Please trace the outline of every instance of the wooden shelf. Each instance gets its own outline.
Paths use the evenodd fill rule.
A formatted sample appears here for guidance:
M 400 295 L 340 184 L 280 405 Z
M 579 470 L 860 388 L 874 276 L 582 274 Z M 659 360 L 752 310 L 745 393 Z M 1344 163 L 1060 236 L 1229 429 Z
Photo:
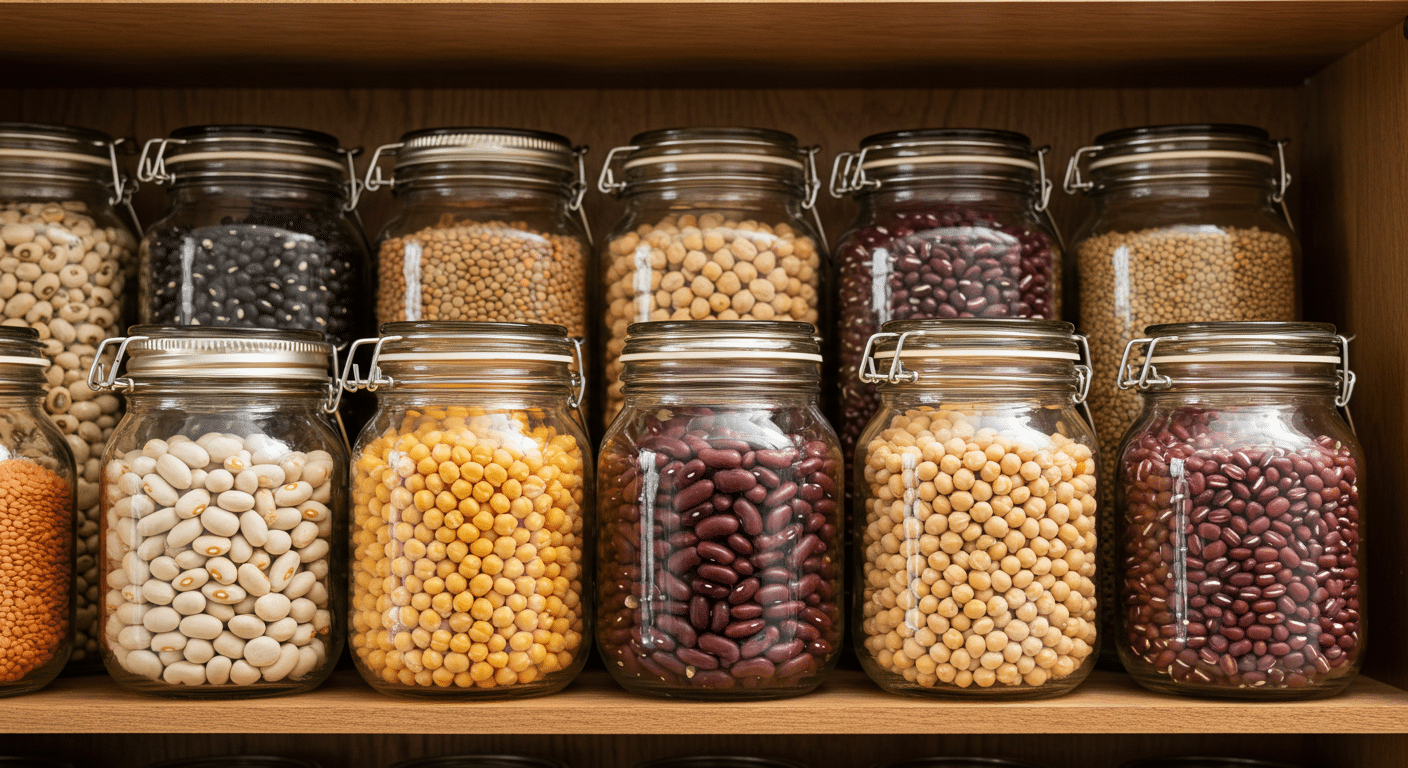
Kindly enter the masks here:
M 1386 29 L 1401 23 L 1408 7 L 1402 0 L 1152 1 L 1047 2 L 1040 0 L 960 2 L 661 2 L 273 3 L 252 7 L 239 3 L 53 3 L 4 5 L 6 40 L 0 66 L 24 72 L 24 85 L 372 86 L 713 87 L 722 82 L 746 82 L 749 87 L 812 86 L 914 87 L 921 85 L 1295 85 Z
M 1071 695 L 1045 701 L 1004 703 L 979 700 L 934 700 L 895 696 L 880 691 L 858 670 L 839 670 L 813 695 L 779 701 L 724 703 L 666 700 L 631 695 L 616 687 L 604 670 L 590 670 L 563 693 L 547 697 L 503 702 L 432 701 L 385 696 L 372 690 L 353 672 L 340 672 L 317 691 L 294 697 L 216 702 L 165 699 L 122 692 L 106 677 L 62 679 L 39 693 L 0 701 L 0 732 L 17 733 L 332 733 L 443 733 L 446 720 L 472 722 L 477 732 L 532 734 L 858 734 L 927 733 L 1004 734 L 1018 722 L 1023 733 L 1295 733 L 1354 734 L 1397 733 L 1408 729 L 1408 693 L 1363 677 L 1345 693 L 1327 700 L 1270 704 L 1179 698 L 1145 692 L 1123 674 L 1098 672 Z

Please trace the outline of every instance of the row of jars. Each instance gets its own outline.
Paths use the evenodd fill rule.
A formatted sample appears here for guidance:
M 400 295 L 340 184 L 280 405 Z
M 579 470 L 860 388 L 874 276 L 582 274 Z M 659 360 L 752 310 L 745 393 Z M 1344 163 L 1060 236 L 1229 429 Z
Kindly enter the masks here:
M 579 349 L 562 326 L 428 322 L 389 323 L 375 340 L 365 377 L 352 360 L 334 377 L 334 346 L 315 333 L 140 325 L 100 346 L 86 382 L 94 392 L 125 394 L 128 410 L 102 457 L 99 648 L 115 680 L 134 690 L 189 696 L 298 692 L 317 686 L 331 670 L 347 635 L 359 672 L 387 693 L 522 695 L 558 691 L 579 672 L 592 636 L 614 678 L 633 692 L 697 698 L 781 697 L 810 691 L 836 661 L 842 640 L 843 462 L 838 440 L 818 408 L 821 354 L 811 324 L 775 321 L 665 322 L 633 325 L 623 352 L 626 405 L 601 442 L 596 473 L 578 409 L 584 387 Z M 1094 432 L 1081 410 L 1094 379 L 1082 339 L 1057 320 L 894 320 L 870 339 L 859 377 L 877 385 L 883 402 L 855 452 L 852 624 L 861 665 L 887 691 L 1034 697 L 1066 693 L 1092 670 L 1097 647 L 1096 524 L 1102 486 Z M 1339 411 L 1353 390 L 1345 340 L 1327 326 L 1301 323 L 1205 323 L 1154 327 L 1127 346 L 1118 386 L 1144 392 L 1144 409 L 1113 464 L 1120 625 L 1112 640 L 1135 680 L 1158 691 L 1273 699 L 1333 694 L 1349 683 L 1362 657 L 1360 449 Z M 74 463 L 56 425 L 43 415 L 43 349 L 33 330 L 0 328 L 10 431 L 4 442 L 12 518 L 0 535 L 12 556 L 0 573 L 17 611 L 5 615 L 4 681 L 14 693 L 46 684 L 68 653 Z M 342 391 L 375 390 L 380 407 L 349 455 L 333 417 Z

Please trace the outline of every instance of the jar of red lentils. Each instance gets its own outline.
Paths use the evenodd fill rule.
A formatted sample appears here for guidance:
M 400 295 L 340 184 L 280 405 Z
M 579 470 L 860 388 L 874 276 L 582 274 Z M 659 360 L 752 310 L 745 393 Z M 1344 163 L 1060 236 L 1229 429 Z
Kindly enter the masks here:
M 1326 324 L 1226 322 L 1158 325 L 1128 345 L 1119 386 L 1143 394 L 1144 410 L 1123 440 L 1115 470 L 1116 577 L 1122 607 L 1116 645 L 1125 667 L 1139 684 L 1161 692 L 1265 700 L 1322 697 L 1342 691 L 1357 675 L 1364 653 L 1363 509 L 1364 452 L 1340 409 L 1347 405 L 1356 379 L 1348 366 L 1348 342 Z
M 0 613 L 0 697 L 40 690 L 58 675 L 69 657 L 74 641 L 75 460 L 66 440 L 44 408 L 47 362 L 38 334 L 34 329 L 0 326 L 0 424 L 0 509 L 4 510 L 0 547 L 7 554 L 0 566 L 0 594 L 4 595 Z
M 1093 669 L 1097 650 L 1096 558 L 1098 473 L 1094 432 L 1079 409 L 1091 381 L 1083 341 L 1068 323 L 1043 320 L 894 320 L 870 340 L 860 374 L 878 385 L 882 407 L 861 435 L 855 458 L 856 635 L 862 667 L 887 691 L 906 694 L 1018 698 L 1050 697 L 1072 691 Z
M 403 322 L 383 324 L 381 338 L 358 341 L 357 345 L 375 344 L 366 378 L 350 365 L 343 387 L 376 391 L 379 407 L 353 450 L 352 602 L 351 642 L 358 671 L 378 691 L 397 694 L 498 699 L 552 693 L 565 687 L 582 669 L 591 617 L 585 591 L 590 551 L 585 542 L 591 499 L 591 453 L 577 413 L 583 389 L 578 348 L 564 327 L 556 325 L 452 322 Z

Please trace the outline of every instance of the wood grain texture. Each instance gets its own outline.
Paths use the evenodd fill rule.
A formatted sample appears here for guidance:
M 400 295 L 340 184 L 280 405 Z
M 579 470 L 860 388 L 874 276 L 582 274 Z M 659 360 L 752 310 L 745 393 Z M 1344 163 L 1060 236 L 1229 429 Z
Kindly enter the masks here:
M 824 83 L 881 87 L 929 82 L 975 85 L 1010 84 L 1295 84 L 1404 17 L 1408 1 L 1302 0 L 1287 2 L 1026 2 L 838 2 L 817 6 L 786 3 L 397 3 L 233 5 L 214 3 L 8 4 L 0 12 L 0 23 L 6 31 L 0 66 L 23 72 L 27 81 L 67 84 L 190 84 L 559 86 L 708 86 L 730 81 L 770 87 Z
M 1399 30 L 1390 30 L 1317 76 L 1308 86 L 1306 159 L 1306 206 L 1316 214 L 1307 222 L 1305 272 L 1315 300 L 1306 303 L 1314 318 L 1336 323 L 1344 334 L 1356 337 L 1351 352 L 1358 383 L 1351 406 L 1368 458 L 1367 520 L 1369 607 L 1369 663 L 1384 680 L 1401 687 L 1408 686 L 1408 669 L 1401 640 L 1408 631 L 1408 612 L 1404 611 L 1405 569 L 1408 563 L 1408 520 L 1401 512 L 1394 489 L 1403 486 L 1408 464 L 1408 303 L 1408 229 L 1403 225 L 1408 207 L 1408 146 L 1403 137 L 1408 121 L 1408 43 Z
M 295 697 L 216 702 L 157 699 L 121 691 L 104 676 L 62 680 L 40 692 L 0 703 L 0 730 L 11 733 L 203 733 L 217 720 L 223 733 L 444 733 L 445 721 L 474 721 L 476 732 L 509 734 L 896 734 L 921 733 L 983 734 L 1006 733 L 1011 723 L 1021 723 L 1024 733 L 1298 733 L 1310 730 L 1326 733 L 1396 733 L 1408 725 L 1408 693 L 1363 677 L 1344 694 L 1322 701 L 1263 704 L 1172 697 L 1145 692 L 1123 674 L 1098 672 L 1072 694 L 1045 702 L 994 702 L 980 699 L 943 701 L 895 696 L 882 692 L 859 671 L 838 670 L 812 695 L 778 701 L 717 703 L 652 699 L 629 694 L 615 685 L 604 671 L 587 671 L 564 692 L 548 697 L 491 703 L 397 698 L 375 693 L 353 672 L 339 672 L 318 690 Z M 62 713 L 82 711 L 83 718 L 62 717 Z

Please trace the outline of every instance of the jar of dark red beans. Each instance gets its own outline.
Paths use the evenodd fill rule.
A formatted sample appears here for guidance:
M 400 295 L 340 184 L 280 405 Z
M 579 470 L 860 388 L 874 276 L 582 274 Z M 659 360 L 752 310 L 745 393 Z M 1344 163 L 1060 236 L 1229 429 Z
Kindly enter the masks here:
M 616 681 L 633 692 L 704 699 L 778 698 L 812 690 L 835 662 L 842 634 L 840 509 L 842 460 L 837 438 L 818 408 L 821 354 L 810 323 L 715 320 L 632 324 L 623 352 L 625 405 L 603 439 L 599 463 L 598 647 Z
M 322 331 L 340 348 L 372 330 L 369 253 L 362 228 L 347 213 L 355 204 L 348 154 L 333 136 L 314 131 L 264 126 L 221 125 L 186 127 L 146 144 L 139 170 L 139 180 L 169 187 L 169 211 L 148 229 L 140 247 L 140 320 L 144 323 Z
M 1361 569 L 1363 454 L 1350 426 L 1337 410 L 1347 404 L 1355 378 L 1348 368 L 1347 343 L 1329 324 L 1221 322 L 1153 326 L 1127 346 L 1119 387 L 1143 392 L 1144 410 L 1127 435 L 1118 456 L 1115 518 L 1123 615 L 1117 642 L 1123 664 L 1141 685 L 1163 692 L 1262 699 L 1308 698 L 1333 694 L 1346 687 L 1360 668 L 1364 635 Z
M 1059 274 L 1061 250 L 1056 229 L 1045 210 L 1053 185 L 1046 177 L 1043 159 L 1047 148 L 1034 149 L 1028 137 L 1007 130 L 929 129 L 883 133 L 863 139 L 860 152 L 839 154 L 832 169 L 832 196 L 855 195 L 861 207 L 857 220 L 837 246 L 840 275 L 841 438 L 848 452 L 880 403 L 873 385 L 863 382 L 857 374 L 867 339 L 890 320 L 975 317 L 1056 319 L 1060 312 Z
M 853 620 L 858 656 L 868 675 L 887 691 L 911 695 L 1034 698 L 1057 696 L 1073 689 L 1092 672 L 1097 649 L 1096 516 L 1099 487 L 1094 433 L 1079 409 L 1089 388 L 1089 367 L 1082 358 L 1083 340 L 1068 323 L 1047 320 L 958 319 L 893 321 L 874 337 L 862 372 L 879 386 L 883 405 L 861 436 L 854 463 L 857 508 L 854 535 L 857 557 Z

